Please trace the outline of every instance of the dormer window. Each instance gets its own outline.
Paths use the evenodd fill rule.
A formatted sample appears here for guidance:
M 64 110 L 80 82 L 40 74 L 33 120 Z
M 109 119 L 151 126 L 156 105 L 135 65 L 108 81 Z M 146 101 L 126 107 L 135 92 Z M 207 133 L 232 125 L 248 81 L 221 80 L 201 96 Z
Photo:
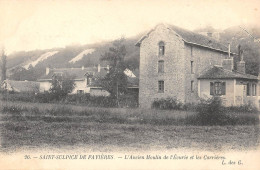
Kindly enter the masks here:
M 159 44 L 159 54 L 160 56 L 164 55 L 165 51 L 165 46 L 164 42 L 161 41 Z
M 87 86 L 91 84 L 92 80 L 92 76 L 87 76 L 87 77 L 86 81 L 87 79 L 86 84 Z

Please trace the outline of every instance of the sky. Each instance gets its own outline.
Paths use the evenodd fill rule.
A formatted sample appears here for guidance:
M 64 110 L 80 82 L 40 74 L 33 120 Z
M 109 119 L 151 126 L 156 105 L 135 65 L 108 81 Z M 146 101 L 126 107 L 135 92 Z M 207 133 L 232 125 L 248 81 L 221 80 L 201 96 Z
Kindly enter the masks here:
M 174 25 L 191 30 L 202 27 L 209 26 L 219 29 L 224 29 L 232 26 L 243 25 L 259 24 L 260 18 L 260 0 L 163 0 L 84 0 L 49 0 L 45 1 L 41 0 L 0 0 L 0 46 L 5 49 L 7 54 L 17 51 L 28 51 L 38 49 L 48 49 L 58 47 L 64 47 L 68 45 L 83 44 L 89 44 L 104 41 L 117 39 L 123 36 L 127 38 L 149 30 L 159 23 L 165 23 Z

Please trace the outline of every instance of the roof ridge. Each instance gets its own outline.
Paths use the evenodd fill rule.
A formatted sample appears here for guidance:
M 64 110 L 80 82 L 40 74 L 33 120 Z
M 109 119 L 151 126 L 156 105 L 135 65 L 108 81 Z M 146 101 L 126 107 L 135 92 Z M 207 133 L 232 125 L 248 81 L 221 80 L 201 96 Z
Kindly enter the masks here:
M 9 81 L 16 82 L 38 82 L 36 81 L 23 80 L 13 80 L 7 79 L 3 81 L 8 81 L 11 82 Z
M 238 72 L 237 70 L 234 70 L 234 72 L 242 75 L 250 76 L 259 77 L 251 74 L 250 74 Z
M 55 69 L 59 70 L 66 69 L 82 69 L 82 67 L 73 67 L 75 68 L 71 67 L 69 68 L 50 68 L 51 70 Z M 89 68 L 97 68 L 95 67 L 84 67 L 84 69 Z
M 168 24 L 169 26 L 174 27 L 178 29 L 180 29 L 193 34 L 206 38 L 206 39 L 215 41 L 215 42 L 220 44 L 227 48 L 229 47 L 227 46 L 221 42 L 211 37 L 197 33 L 193 31 L 189 30 L 188 29 L 179 27 L 175 25 Z M 200 45 L 202 45 L 201 43 Z
M 220 79 L 224 78 L 225 79 L 230 78 L 237 79 L 235 78 L 249 79 L 254 80 L 258 77 L 250 74 L 245 74 L 238 72 L 236 71 L 238 70 L 231 70 L 225 69 L 222 67 L 213 66 L 215 67 L 211 68 L 210 68 L 206 71 L 199 75 L 198 79 Z
M 171 30 L 181 37 L 184 42 L 191 45 L 196 45 L 201 47 L 208 48 L 212 50 L 220 51 L 221 52 L 228 53 L 228 46 L 223 43 L 225 42 L 221 42 L 211 37 L 206 36 L 195 32 L 190 30 L 173 25 L 169 24 L 161 23 L 159 23 L 148 32 L 142 37 L 139 40 L 135 45 L 140 47 L 140 46 L 143 40 L 149 36 L 158 26 L 162 25 L 166 28 Z M 232 52 L 230 53 L 233 55 L 237 55 L 236 53 Z

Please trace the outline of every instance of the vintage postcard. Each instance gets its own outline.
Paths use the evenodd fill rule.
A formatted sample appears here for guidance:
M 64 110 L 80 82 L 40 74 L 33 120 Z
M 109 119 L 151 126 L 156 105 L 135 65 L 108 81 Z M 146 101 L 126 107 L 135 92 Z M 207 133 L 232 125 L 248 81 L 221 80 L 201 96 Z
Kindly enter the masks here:
M 260 105 L 260 0 L 218 0 L 134 0 L 130 1 L 120 0 L 0 0 L 0 87 L 0 169 L 208 169 L 260 169 L 260 124 L 259 119 Z

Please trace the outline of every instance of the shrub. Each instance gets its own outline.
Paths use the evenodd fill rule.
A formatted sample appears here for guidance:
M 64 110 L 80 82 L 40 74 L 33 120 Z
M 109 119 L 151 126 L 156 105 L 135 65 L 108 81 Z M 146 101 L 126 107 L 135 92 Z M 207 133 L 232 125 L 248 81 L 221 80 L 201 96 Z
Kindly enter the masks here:
M 197 105 L 196 110 L 197 114 L 186 118 L 187 124 L 200 125 L 204 126 L 207 125 L 211 125 L 209 126 L 216 125 L 254 125 L 259 124 L 259 117 L 257 114 L 245 114 L 253 111 L 254 111 L 258 112 L 256 110 L 252 109 L 252 105 L 248 105 L 236 107 L 224 107 L 222 104 L 221 98 L 217 97 L 213 97 L 213 98 L 206 100 L 201 100 L 201 103 Z M 246 113 L 244 114 L 238 114 L 242 112 Z
M 68 75 L 69 74 L 65 74 L 61 76 L 57 75 L 55 75 L 51 82 L 51 86 L 50 90 L 49 90 L 52 95 L 52 98 L 55 100 L 60 100 L 65 98 L 68 94 L 72 92 L 75 87 L 74 76 Z
M 183 108 L 183 104 L 175 99 L 173 98 L 168 98 L 164 99 L 155 99 L 153 103 L 152 104 L 152 108 L 154 108 L 166 110 L 181 110 Z
M 184 104 L 181 102 L 173 98 L 167 98 L 165 99 L 155 99 L 152 104 L 152 108 L 166 110 L 182 110 L 189 111 L 187 110 L 194 111 L 196 108 L 196 103 L 188 103 Z
M 225 108 L 225 111 L 228 112 L 233 112 L 248 113 L 258 113 L 258 109 L 250 102 L 245 105 L 237 106 L 230 106 Z
M 12 92 L 7 92 L 3 95 L 2 96 L 1 100 L 8 101 L 15 101 L 30 102 L 34 102 L 35 98 L 35 94 L 33 93 L 24 92 L 20 93 Z
M 213 98 L 206 100 L 201 100 L 201 103 L 198 104 L 196 108 L 197 114 L 197 120 L 200 124 L 201 125 L 218 125 L 222 124 L 226 121 L 227 117 L 224 111 L 224 107 L 222 106 L 222 102 L 220 98 L 218 97 L 213 97 Z
M 135 108 L 138 107 L 138 95 L 136 94 L 126 94 L 122 96 L 119 96 L 119 107 Z

